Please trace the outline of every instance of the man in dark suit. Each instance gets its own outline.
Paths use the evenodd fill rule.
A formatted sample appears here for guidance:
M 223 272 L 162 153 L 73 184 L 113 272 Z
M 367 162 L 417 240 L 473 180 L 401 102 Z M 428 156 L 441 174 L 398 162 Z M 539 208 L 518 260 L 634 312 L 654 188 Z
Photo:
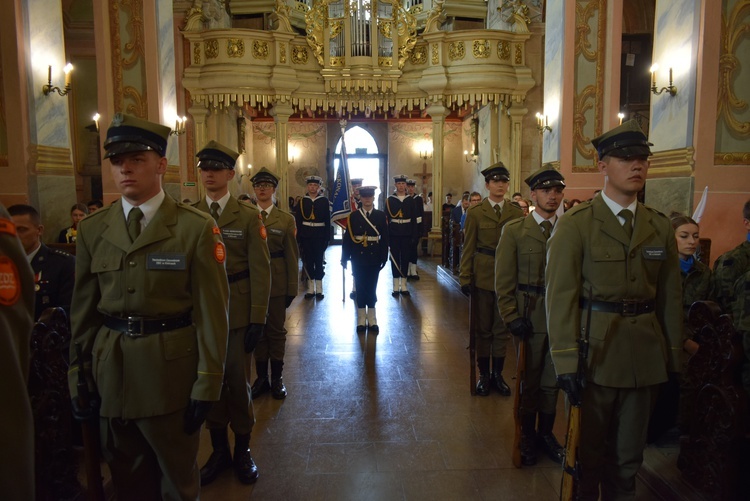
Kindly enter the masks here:
M 561 217 L 548 244 L 546 275 L 546 311 L 551 354 L 560 387 L 566 392 L 571 403 L 581 406 L 579 458 L 582 473 L 579 486 L 580 500 L 635 498 L 636 474 L 642 463 L 651 407 L 660 384 L 680 371 L 683 339 L 683 322 L 681 276 L 674 231 L 667 216 L 638 202 L 636 197 L 646 183 L 651 145 L 635 120 L 630 120 L 591 141 L 598 154 L 598 169 L 604 175 L 605 187 L 593 200 L 573 207 Z M 579 341 L 582 333 L 588 336 L 588 354 L 584 364 L 585 383 L 576 375 L 579 368 Z M 590 312 L 590 325 L 585 325 Z
M 7 208 L 17 228 L 17 232 L 34 272 L 36 297 L 34 318 L 36 322 L 46 308 L 55 307 L 63 308 L 69 316 L 75 278 L 75 258 L 69 254 L 57 249 L 51 249 L 42 243 L 41 238 L 44 230 L 39 213 L 33 206 L 19 204 Z
M 200 489 L 197 459 L 201 426 L 214 402 L 220 398 L 227 345 L 229 292 L 225 268 L 226 248 L 213 218 L 166 195 L 160 184 L 169 164 L 165 156 L 170 128 L 117 112 L 108 130 L 104 145 L 114 184 L 123 196 L 80 222 L 77 236 L 76 276 L 71 315 L 72 332 L 69 379 L 74 411 L 77 420 L 99 419 L 103 456 L 108 463 L 118 499 L 198 499 Z M 86 369 L 91 393 L 99 396 L 100 407 L 79 408 L 77 385 L 81 364 Z M 79 343 L 83 358 L 79 361 L 75 347 Z
M 245 202 L 239 202 L 229 193 L 228 184 L 235 176 L 235 163 L 238 153 L 215 141 L 210 141 L 197 155 L 201 180 L 206 190 L 206 197 L 192 206 L 203 212 L 209 213 L 216 221 L 227 249 L 226 271 L 230 290 L 229 315 L 229 334 L 225 367 L 225 381 L 219 403 L 213 407 L 207 418 L 206 427 L 210 432 L 213 452 L 201 470 L 201 485 L 206 485 L 214 481 L 221 472 L 233 465 L 237 478 L 244 484 L 254 483 L 258 477 L 258 470 L 249 450 L 250 435 L 255 421 L 251 396 L 245 369 L 248 362 L 248 354 L 253 352 L 263 332 L 268 309 L 270 285 L 270 258 L 266 240 L 266 231 L 257 208 Z M 234 454 L 230 453 L 227 432 L 230 424 L 235 437 Z

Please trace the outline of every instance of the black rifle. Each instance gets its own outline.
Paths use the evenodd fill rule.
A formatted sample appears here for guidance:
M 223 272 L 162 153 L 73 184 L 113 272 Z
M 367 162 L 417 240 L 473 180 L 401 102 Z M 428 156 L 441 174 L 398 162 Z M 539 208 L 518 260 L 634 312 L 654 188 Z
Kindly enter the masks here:
M 89 501 L 101 501 L 105 500 L 100 463 L 100 442 L 98 421 L 94 420 L 85 420 L 81 422 L 84 453 L 84 462 L 87 480 L 87 492 Z M 80 342 L 75 344 L 77 358 L 78 370 L 77 393 L 77 404 L 80 409 L 90 408 L 92 404 L 85 371 Z

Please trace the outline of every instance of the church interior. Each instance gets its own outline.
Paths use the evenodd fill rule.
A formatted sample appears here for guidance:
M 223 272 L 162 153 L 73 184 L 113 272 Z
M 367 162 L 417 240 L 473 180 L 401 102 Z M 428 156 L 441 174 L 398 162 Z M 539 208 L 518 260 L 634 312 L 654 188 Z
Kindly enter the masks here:
M 106 205 L 119 197 L 101 146 L 114 114 L 126 113 L 171 127 L 163 189 L 176 200 L 195 202 L 204 196 L 194 154 L 213 139 L 239 152 L 232 194 L 252 193 L 251 176 L 264 166 L 281 178 L 276 193 L 279 208 L 290 210 L 290 200 L 304 195 L 307 176 L 321 176 L 325 191 L 332 191 L 344 133 L 350 166 L 379 189 L 377 205 L 393 190 L 392 177 L 400 173 L 416 180 L 418 192 L 438 206 L 451 193 L 454 203 L 464 190 L 488 194 L 480 171 L 501 160 L 510 172 L 509 192 L 529 193 L 522 180 L 548 162 L 566 177 L 565 198 L 587 200 L 603 187 L 592 139 L 626 120 L 635 119 L 653 144 L 644 202 L 665 213 L 697 214 L 709 262 L 746 239 L 741 208 L 750 197 L 750 2 L 743 0 L 9 0 L 0 19 L 0 199 L 3 205 L 31 204 L 41 212 L 46 243 L 70 225 L 70 206 L 100 198 Z M 260 402 L 253 446 L 268 483 L 234 489 L 229 478 L 205 493 L 208 500 L 252 494 L 263 499 L 493 499 L 556 499 L 560 475 L 555 463 L 515 472 L 509 461 L 510 401 L 495 397 L 477 404 L 463 385 L 467 312 L 455 282 L 442 270 L 440 257 L 424 258 L 424 278 L 409 306 L 383 308 L 384 334 L 376 341 L 337 333 L 336 316 L 351 314 L 351 301 L 342 306 L 332 293 L 325 308 L 297 302 L 290 312 L 290 394 L 315 394 L 306 401 Z M 690 492 L 674 466 L 675 458 L 658 452 L 646 458 L 653 475 L 639 478 L 639 499 L 682 499 Z M 440 218 L 434 217 L 430 233 L 440 239 Z M 323 326 L 328 336 L 315 333 L 311 326 Z M 554 427 L 560 437 L 565 433 L 562 420 Z M 312 374 L 294 361 L 310 363 Z M 416 364 L 409 353 L 424 357 Z

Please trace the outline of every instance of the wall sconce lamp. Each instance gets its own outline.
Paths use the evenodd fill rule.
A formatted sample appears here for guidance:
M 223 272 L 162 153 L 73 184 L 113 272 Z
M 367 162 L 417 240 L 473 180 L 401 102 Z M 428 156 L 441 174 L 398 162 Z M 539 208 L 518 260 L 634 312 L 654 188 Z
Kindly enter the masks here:
M 540 113 L 536 113 L 537 125 L 537 129 L 541 135 L 546 131 L 551 132 L 552 128 L 548 124 L 548 116 Z
M 293 165 L 295 162 L 296 158 L 294 153 L 293 153 L 289 156 L 288 161 L 289 165 Z
M 177 116 L 175 120 L 175 124 L 173 129 L 170 134 L 178 136 L 186 133 L 186 129 L 187 117 L 185 116 L 181 117 Z
M 60 88 L 56 86 L 52 86 L 52 67 L 50 64 L 48 67 L 48 83 L 43 86 L 43 94 L 48 95 L 53 92 L 57 92 L 60 96 L 64 96 L 68 94 L 71 89 L 71 73 L 73 69 L 73 64 L 67 63 L 63 69 L 65 76 L 65 85 L 64 89 L 60 89 Z
M 659 68 L 658 64 L 654 64 L 650 69 L 652 79 L 651 92 L 656 95 L 659 95 L 666 91 L 672 96 L 676 95 L 677 91 L 676 86 L 673 85 L 673 72 L 671 66 L 669 69 L 669 85 L 660 89 L 657 88 L 656 81 L 656 72 Z
M 471 153 L 470 154 L 468 150 L 464 150 L 465 160 L 468 163 L 472 162 L 476 163 L 477 161 L 478 155 Z
M 622 125 L 623 119 L 625 118 L 625 114 L 621 112 L 619 112 L 617 116 L 618 116 L 619 121 L 619 125 Z
M 97 112 L 92 118 L 95 124 L 96 130 L 96 132 L 99 132 L 99 121 L 101 117 L 99 113 Z
M 433 154 L 434 153 L 430 150 L 420 150 L 419 155 L 423 160 L 425 160 L 429 158 L 432 158 Z

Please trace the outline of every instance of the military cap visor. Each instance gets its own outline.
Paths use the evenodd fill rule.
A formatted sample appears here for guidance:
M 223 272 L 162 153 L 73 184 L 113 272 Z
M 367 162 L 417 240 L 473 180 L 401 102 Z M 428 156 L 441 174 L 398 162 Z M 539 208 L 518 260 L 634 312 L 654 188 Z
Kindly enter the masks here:
M 405 183 L 407 181 L 407 177 L 404 175 L 397 175 L 393 177 L 394 181 L 394 183 L 403 182 Z
M 269 171 L 264 168 L 254 175 L 251 179 L 252 184 L 255 186 L 259 184 L 266 183 L 271 183 L 275 188 L 278 184 L 278 178 L 273 174 Z
M 510 180 L 510 173 L 501 161 L 497 163 L 492 165 L 480 172 L 485 177 L 485 181 L 488 182 L 493 180 L 496 181 L 506 181 L 506 182 Z
M 311 183 L 315 183 L 319 185 L 322 183 L 322 178 L 321 178 L 317 176 L 309 176 L 308 178 L 307 176 L 306 182 L 307 184 Z
M 238 153 L 217 142 L 212 140 L 201 150 L 196 155 L 199 160 L 198 167 L 205 170 L 234 169 Z
M 360 188 L 360 196 L 363 197 L 373 197 L 377 188 L 374 186 L 364 186 Z
M 554 187 L 565 187 L 564 178 L 561 173 L 548 164 L 545 164 L 542 168 L 536 171 L 524 180 L 526 184 L 530 187 L 530 190 L 543 189 Z
M 171 128 L 121 113 L 116 113 L 110 126 L 107 131 L 107 136 L 104 142 L 105 158 L 110 158 L 114 156 L 132 152 L 154 151 L 162 157 L 166 155 L 167 143 Z
M 635 120 L 629 120 L 629 121 L 611 130 L 592 140 L 592 144 L 597 150 L 599 160 L 608 155 L 620 158 L 640 157 L 652 155 L 650 148 L 653 144 L 649 142 L 646 136 L 642 131 Z
M 408 186 L 416 186 L 416 181 L 412 179 L 408 179 L 406 182 Z
M 355 179 L 351 179 L 351 185 L 354 186 L 361 186 L 363 182 L 363 179 L 361 178 L 353 178 Z

